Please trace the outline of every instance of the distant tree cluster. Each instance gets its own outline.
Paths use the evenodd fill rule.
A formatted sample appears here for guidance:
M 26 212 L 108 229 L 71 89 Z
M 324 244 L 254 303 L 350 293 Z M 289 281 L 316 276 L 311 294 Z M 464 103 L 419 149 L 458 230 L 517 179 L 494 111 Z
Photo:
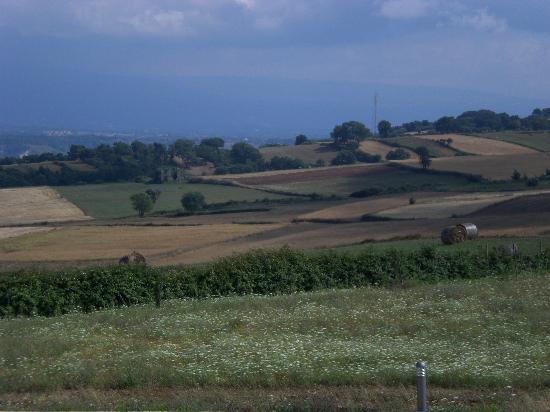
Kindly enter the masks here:
M 467 111 L 456 117 L 450 116 L 444 116 L 433 122 L 426 120 L 409 122 L 393 128 L 390 123 L 383 119 L 378 125 L 379 136 L 383 138 L 410 133 L 472 133 L 495 132 L 509 130 L 522 130 L 529 131 L 550 130 L 550 108 L 546 108 L 540 109 L 538 108 L 533 110 L 531 115 L 522 118 L 516 115 L 510 115 L 506 113 L 497 113 L 493 111 L 484 109 L 475 111 Z

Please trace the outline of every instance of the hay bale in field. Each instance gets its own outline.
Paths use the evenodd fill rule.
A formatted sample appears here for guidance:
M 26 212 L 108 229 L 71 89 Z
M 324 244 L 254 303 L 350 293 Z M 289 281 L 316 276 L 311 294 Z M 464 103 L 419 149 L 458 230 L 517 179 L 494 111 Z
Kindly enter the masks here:
M 458 226 L 451 226 L 443 229 L 441 233 L 441 239 L 444 244 L 449 245 L 461 243 L 465 241 L 467 237 L 466 231 L 462 227 Z
M 134 265 L 140 264 L 145 265 L 146 263 L 146 258 L 141 254 L 135 251 L 133 251 L 130 255 L 126 255 L 119 259 L 119 264 L 136 264 Z
M 472 223 L 463 223 L 458 225 L 457 225 L 465 234 L 466 239 L 468 240 L 472 240 L 477 238 L 479 233 L 478 229 L 476 225 Z

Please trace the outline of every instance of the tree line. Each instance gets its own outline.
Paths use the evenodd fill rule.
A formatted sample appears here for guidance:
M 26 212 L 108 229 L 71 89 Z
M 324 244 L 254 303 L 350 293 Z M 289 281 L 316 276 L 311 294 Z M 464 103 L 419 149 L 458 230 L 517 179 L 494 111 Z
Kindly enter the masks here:
M 550 108 L 535 108 L 531 114 L 523 118 L 516 115 L 510 115 L 504 112 L 500 113 L 485 109 L 474 111 L 467 111 L 455 117 L 451 116 L 444 116 L 433 122 L 427 120 L 408 122 L 402 124 L 398 126 L 393 126 L 386 120 L 380 121 L 377 126 L 378 132 L 380 137 L 388 137 L 400 135 L 407 133 L 473 133 L 496 132 L 509 130 L 522 131 L 537 131 L 550 129 Z

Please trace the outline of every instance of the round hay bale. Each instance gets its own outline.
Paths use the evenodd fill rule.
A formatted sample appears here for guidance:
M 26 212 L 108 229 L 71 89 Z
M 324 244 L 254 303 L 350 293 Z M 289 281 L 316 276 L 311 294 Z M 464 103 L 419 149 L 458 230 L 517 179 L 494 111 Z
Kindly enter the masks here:
M 472 223 L 463 223 L 456 226 L 460 227 L 464 232 L 467 240 L 472 240 L 477 238 L 479 233 L 478 229 L 476 225 Z
M 131 254 L 123 256 L 123 257 L 119 259 L 119 264 L 141 264 L 145 265 L 146 263 L 146 258 L 141 254 L 139 252 L 133 251 Z
M 451 226 L 443 229 L 441 233 L 441 239 L 444 244 L 449 245 L 461 243 L 466 240 L 466 233 L 464 229 L 457 226 Z

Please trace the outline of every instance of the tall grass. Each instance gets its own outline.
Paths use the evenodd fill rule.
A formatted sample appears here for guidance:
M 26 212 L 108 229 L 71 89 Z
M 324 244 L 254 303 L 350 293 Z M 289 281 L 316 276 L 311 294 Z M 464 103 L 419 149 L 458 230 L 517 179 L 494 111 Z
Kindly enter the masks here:
M 550 374 L 550 275 L 526 275 L 516 279 L 501 280 L 493 279 L 451 281 L 408 288 L 365 288 L 304 293 L 279 296 L 254 296 L 166 301 L 160 309 L 148 304 L 84 314 L 69 314 L 53 318 L 21 318 L 0 320 L 0 392 L 94 388 L 99 389 L 116 389 L 150 387 L 309 387 L 313 385 L 377 385 L 396 386 L 414 384 L 414 361 L 420 359 L 428 361 L 429 385 L 449 388 L 482 387 L 545 388 Z

